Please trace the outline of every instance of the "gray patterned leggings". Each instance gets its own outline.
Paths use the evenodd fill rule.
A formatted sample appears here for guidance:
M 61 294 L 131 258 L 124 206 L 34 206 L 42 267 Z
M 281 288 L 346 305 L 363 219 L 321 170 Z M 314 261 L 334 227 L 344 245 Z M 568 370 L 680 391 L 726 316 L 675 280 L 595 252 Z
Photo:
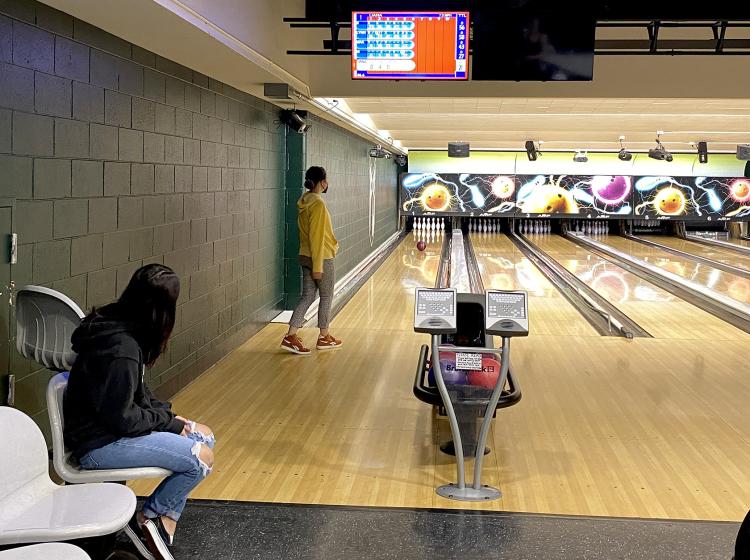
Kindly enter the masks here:
M 319 291 L 320 299 L 318 313 L 318 329 L 328 329 L 335 282 L 334 259 L 324 259 L 322 280 L 315 280 L 312 276 L 312 261 L 310 257 L 299 255 L 299 261 L 303 275 L 303 289 L 301 298 L 294 311 L 289 325 L 299 329 L 305 321 L 305 314 Z

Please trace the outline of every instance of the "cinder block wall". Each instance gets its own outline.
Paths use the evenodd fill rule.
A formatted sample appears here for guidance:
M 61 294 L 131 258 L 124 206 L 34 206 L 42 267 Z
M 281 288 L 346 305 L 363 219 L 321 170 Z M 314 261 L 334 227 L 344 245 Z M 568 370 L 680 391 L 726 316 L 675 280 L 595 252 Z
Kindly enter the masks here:
M 306 133 L 306 166 L 318 165 L 326 169 L 330 186 L 329 192 L 324 195 L 332 218 L 335 233 L 340 244 L 340 250 L 336 260 L 336 274 L 339 279 L 355 267 L 398 229 L 398 194 L 397 167 L 393 159 L 370 159 L 367 152 L 374 146 L 373 142 L 348 134 L 334 124 L 313 117 L 311 129 Z M 375 230 L 371 245 L 369 226 L 370 164 L 375 164 Z
M 282 296 L 283 200 L 284 130 L 276 127 L 277 108 L 43 5 L 27 0 L 0 0 L 0 197 L 16 198 L 15 222 L 20 244 L 18 263 L 11 272 L 18 287 L 30 283 L 53 287 L 71 296 L 85 311 L 117 298 L 135 269 L 146 263 L 159 262 L 173 267 L 181 278 L 182 288 L 174 337 L 165 356 L 149 374 L 151 385 L 167 395 L 175 392 L 256 331 L 277 312 Z M 44 424 L 44 390 L 50 374 L 14 354 L 11 372 L 17 375 L 17 406 Z

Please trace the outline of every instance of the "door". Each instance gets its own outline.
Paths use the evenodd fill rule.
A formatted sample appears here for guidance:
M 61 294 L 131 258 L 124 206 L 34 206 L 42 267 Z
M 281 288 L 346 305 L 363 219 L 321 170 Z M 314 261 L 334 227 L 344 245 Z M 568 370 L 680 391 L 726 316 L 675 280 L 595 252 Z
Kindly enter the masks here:
M 11 353 L 13 349 L 11 322 L 11 297 L 12 293 L 11 282 L 11 245 L 12 223 L 12 206 L 0 200 L 0 392 L 0 405 L 8 405 L 9 379 Z

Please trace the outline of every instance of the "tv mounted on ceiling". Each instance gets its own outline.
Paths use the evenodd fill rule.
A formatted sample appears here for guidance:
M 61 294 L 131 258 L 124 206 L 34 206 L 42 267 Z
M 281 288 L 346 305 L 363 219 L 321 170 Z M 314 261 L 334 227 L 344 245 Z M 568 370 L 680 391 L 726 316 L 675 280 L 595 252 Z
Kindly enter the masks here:
M 370 79 L 403 80 L 467 80 L 469 73 L 468 63 L 469 51 L 469 12 L 429 12 L 352 12 L 352 78 L 364 80 Z

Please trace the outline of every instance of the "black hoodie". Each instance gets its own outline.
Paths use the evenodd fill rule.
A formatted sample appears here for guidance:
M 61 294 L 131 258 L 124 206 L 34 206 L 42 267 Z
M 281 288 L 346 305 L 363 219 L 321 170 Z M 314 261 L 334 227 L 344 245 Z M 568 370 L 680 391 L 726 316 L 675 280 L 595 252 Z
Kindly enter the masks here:
M 171 404 L 162 402 L 155 398 L 144 382 L 144 365 L 143 354 L 134 334 L 135 328 L 128 323 L 111 318 L 95 315 L 85 319 L 72 335 L 73 349 L 78 355 L 71 370 L 63 401 L 64 417 L 64 438 L 67 448 L 79 459 L 90 451 L 107 445 L 123 437 L 139 437 L 155 431 L 181 433 L 185 424 L 171 412 Z

